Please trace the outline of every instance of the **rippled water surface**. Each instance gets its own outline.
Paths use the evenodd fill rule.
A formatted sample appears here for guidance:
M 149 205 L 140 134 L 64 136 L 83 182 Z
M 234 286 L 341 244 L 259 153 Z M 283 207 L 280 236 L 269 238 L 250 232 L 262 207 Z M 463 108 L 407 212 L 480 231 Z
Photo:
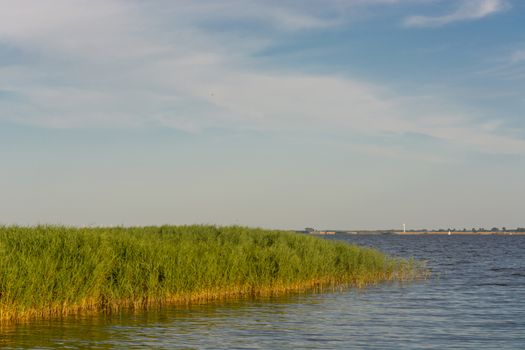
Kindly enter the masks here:
M 225 303 L 179 307 L 136 313 L 74 317 L 1 328 L 0 347 L 8 349 L 23 348 L 100 348 L 135 348 L 264 349 L 305 348 L 332 349 L 525 349 L 525 236 L 335 236 L 327 239 L 339 239 L 377 248 L 394 255 L 427 260 L 427 266 L 434 272 L 430 280 L 403 284 L 383 284 L 360 290 L 331 291 L 259 300 L 245 300 Z

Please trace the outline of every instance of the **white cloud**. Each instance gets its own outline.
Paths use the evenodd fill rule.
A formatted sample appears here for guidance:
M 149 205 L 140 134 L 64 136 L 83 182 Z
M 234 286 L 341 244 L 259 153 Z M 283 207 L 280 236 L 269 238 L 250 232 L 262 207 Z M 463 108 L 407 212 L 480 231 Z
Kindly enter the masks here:
M 509 8 L 509 4 L 504 0 L 463 0 L 454 12 L 440 16 L 432 16 L 416 15 L 408 17 L 404 20 L 403 24 L 408 27 L 439 27 L 454 22 L 480 19 L 505 10 Z
M 159 125 L 194 132 L 209 128 L 273 130 L 356 131 L 367 135 L 388 132 L 415 132 L 455 142 L 486 151 L 497 151 L 525 154 L 525 142 L 497 136 L 497 130 L 487 130 L 477 125 L 464 113 L 444 109 L 439 98 L 425 98 L 425 109 L 417 98 L 404 99 L 388 89 L 360 80 L 331 75 L 274 72 L 258 68 L 252 54 L 272 42 L 273 35 L 258 32 L 250 35 L 233 30 L 220 32 L 209 28 L 210 22 L 253 19 L 258 19 L 278 32 L 317 28 L 337 23 L 290 6 L 279 12 L 286 5 L 278 4 L 234 1 L 216 2 L 165 1 L 161 8 L 147 2 L 96 0 L 85 1 L 44 0 L 35 3 L 24 1 L 14 3 L 0 2 L 0 6 L 10 11 L 0 11 L 0 40 L 19 49 L 31 58 L 24 63 L 0 67 L 0 90 L 9 91 L 14 98 L 0 99 L 0 119 L 52 128 L 110 127 L 138 128 L 150 125 Z M 342 6 L 337 0 L 333 6 Z

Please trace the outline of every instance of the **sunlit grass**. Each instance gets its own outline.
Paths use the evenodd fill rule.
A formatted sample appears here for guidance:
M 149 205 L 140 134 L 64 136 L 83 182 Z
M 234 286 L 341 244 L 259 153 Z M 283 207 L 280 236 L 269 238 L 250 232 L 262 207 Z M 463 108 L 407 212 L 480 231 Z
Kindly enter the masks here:
M 168 303 L 185 303 L 243 296 L 267 295 L 308 289 L 317 286 L 346 284 L 359 287 L 379 281 L 413 279 L 422 273 L 416 262 L 391 258 L 375 250 L 290 232 L 234 227 L 196 226 L 177 226 L 118 228 L 76 228 L 57 226 L 19 227 L 0 227 L 0 320 L 5 321 L 62 315 L 87 310 L 113 310 L 124 307 L 140 308 Z

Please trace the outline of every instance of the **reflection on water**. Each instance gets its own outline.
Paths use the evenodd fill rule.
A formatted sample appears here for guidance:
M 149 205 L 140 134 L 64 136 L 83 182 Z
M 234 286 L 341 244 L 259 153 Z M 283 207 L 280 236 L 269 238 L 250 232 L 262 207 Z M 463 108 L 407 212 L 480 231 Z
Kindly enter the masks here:
M 284 297 L 168 308 L 144 312 L 86 316 L 36 322 L 1 329 L 0 346 L 7 349 L 22 348 L 97 348 L 101 349 L 120 348 L 196 348 L 200 349 L 233 348 L 253 349 L 264 348 L 321 348 L 390 349 L 394 348 L 521 349 L 525 348 L 525 236 L 339 236 L 328 239 L 343 239 L 364 245 L 376 247 L 395 255 L 428 260 L 428 265 L 435 273 L 430 280 L 404 284 L 393 283 L 377 285 L 363 290 L 294 295 Z

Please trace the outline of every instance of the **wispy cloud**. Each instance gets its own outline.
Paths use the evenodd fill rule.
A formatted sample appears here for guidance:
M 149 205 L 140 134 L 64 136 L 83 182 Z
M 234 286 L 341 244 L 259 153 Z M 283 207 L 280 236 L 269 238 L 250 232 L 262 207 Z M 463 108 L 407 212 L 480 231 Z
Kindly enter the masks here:
M 476 75 L 480 76 L 492 78 L 500 80 L 511 81 L 525 81 L 525 50 L 523 47 L 523 42 L 513 48 L 504 50 L 506 52 L 500 53 L 485 64 L 487 67 L 483 69 L 476 71 Z
M 509 8 L 510 6 L 508 2 L 504 0 L 463 0 L 457 9 L 451 13 L 439 16 L 434 16 L 416 15 L 407 17 L 403 22 L 404 25 L 408 27 L 440 27 L 454 22 L 475 20 L 480 19 L 505 10 Z
M 518 63 L 525 62 L 525 49 L 520 49 L 522 50 L 517 50 L 512 53 L 510 58 L 510 62 L 515 64 Z
M 0 119 L 24 124 L 55 128 L 109 127 L 139 128 L 150 125 L 163 126 L 193 132 L 209 128 L 272 130 L 321 130 L 342 132 L 350 130 L 367 134 L 390 132 L 414 132 L 480 149 L 525 154 L 525 142 L 518 140 L 503 140 L 496 129 L 486 130 L 465 113 L 440 107 L 446 104 L 437 97 L 425 98 L 425 109 L 417 97 L 406 99 L 387 87 L 333 74 L 284 73 L 259 68 L 253 54 L 271 44 L 280 33 L 337 25 L 340 19 L 317 15 L 312 4 L 301 9 L 286 3 L 231 1 L 215 2 L 166 1 L 161 8 L 143 1 L 93 0 L 45 0 L 34 3 L 21 0 L 14 3 L 0 2 L 1 7 L 9 10 L 0 12 L 0 41 L 20 49 L 29 59 L 14 65 L 0 66 L 0 91 L 6 91 L 5 98 L 0 94 Z M 480 17 L 500 9 L 504 1 L 464 1 L 459 14 L 469 9 Z M 252 18 L 259 26 L 270 27 L 271 31 L 254 30 L 248 34 L 241 30 L 216 30 L 216 23 L 251 22 Z M 344 2 L 332 1 L 331 7 L 346 6 Z M 398 3 L 391 0 L 378 0 L 374 3 Z M 356 0 L 351 4 L 365 6 L 366 2 Z

